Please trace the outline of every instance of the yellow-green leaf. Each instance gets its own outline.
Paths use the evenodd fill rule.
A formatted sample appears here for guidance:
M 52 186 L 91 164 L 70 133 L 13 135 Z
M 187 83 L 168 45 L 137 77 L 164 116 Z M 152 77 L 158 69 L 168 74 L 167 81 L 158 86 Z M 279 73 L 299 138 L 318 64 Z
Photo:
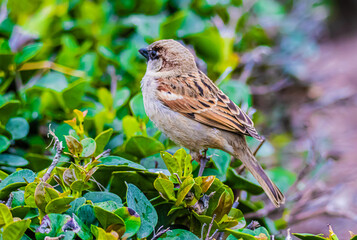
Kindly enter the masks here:
M 177 206 L 181 204 L 184 199 L 194 185 L 195 183 L 194 179 L 191 177 L 187 177 L 183 182 L 180 187 L 177 194 L 177 200 L 175 205 Z
M 7 225 L 13 222 L 12 214 L 11 213 L 9 208 L 4 204 L 0 203 L 0 227 L 5 226 L 3 225 Z
M 169 200 L 176 201 L 174 189 L 174 184 L 169 180 L 161 178 L 157 178 L 154 182 L 154 186 L 155 188 L 164 199 Z
M 31 221 L 30 219 L 25 219 L 27 220 L 22 220 L 13 222 L 8 225 L 4 228 L 3 235 L 3 240 L 12 240 L 21 239 L 27 229 L 29 228 Z
M 49 213 L 62 213 L 69 209 L 72 206 L 68 203 L 70 203 L 76 198 L 72 197 L 60 197 L 50 201 L 47 205 L 45 209 L 46 211 L 44 212 Z

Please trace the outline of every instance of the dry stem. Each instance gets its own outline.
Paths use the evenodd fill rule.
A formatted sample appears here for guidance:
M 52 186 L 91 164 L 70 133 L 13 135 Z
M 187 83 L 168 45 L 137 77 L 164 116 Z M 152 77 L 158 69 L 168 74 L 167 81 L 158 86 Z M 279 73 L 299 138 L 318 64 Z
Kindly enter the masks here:
M 44 175 L 42 179 L 43 182 L 46 182 L 49 178 L 51 174 L 51 173 L 58 163 L 59 161 L 64 148 L 62 143 L 51 129 L 49 125 L 49 129 L 48 138 L 50 134 L 53 138 L 51 141 L 50 145 L 48 147 L 50 146 L 53 141 L 54 141 L 53 149 L 54 148 L 56 149 L 56 153 L 51 164 Z

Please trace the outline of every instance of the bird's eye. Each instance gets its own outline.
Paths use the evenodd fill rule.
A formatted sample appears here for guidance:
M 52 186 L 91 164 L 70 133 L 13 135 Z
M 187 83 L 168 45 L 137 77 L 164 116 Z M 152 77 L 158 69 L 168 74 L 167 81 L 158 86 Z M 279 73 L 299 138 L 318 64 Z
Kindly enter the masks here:
M 150 57 L 151 59 L 155 59 L 159 56 L 158 55 L 157 51 L 153 50 L 151 51 L 150 52 Z

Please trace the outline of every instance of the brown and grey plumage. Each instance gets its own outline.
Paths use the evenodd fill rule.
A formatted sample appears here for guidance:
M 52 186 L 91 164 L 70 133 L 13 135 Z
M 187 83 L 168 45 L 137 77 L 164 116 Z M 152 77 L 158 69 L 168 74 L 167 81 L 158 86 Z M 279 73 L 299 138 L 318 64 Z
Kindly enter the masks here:
M 231 154 L 236 158 L 240 159 L 258 181 L 270 199 L 277 207 L 284 202 L 284 196 L 277 187 L 269 178 L 251 152 L 246 143 L 244 135 L 251 136 L 259 140 L 263 139 L 258 134 L 251 119 L 234 103 L 203 73 L 197 69 L 193 55 L 181 44 L 173 40 L 161 40 L 152 44 L 145 49 L 139 49 L 140 53 L 148 59 L 147 71 L 142 81 L 142 88 L 145 109 L 147 114 L 157 127 L 176 143 L 189 149 L 194 157 L 198 158 L 201 151 L 211 147 L 223 150 Z

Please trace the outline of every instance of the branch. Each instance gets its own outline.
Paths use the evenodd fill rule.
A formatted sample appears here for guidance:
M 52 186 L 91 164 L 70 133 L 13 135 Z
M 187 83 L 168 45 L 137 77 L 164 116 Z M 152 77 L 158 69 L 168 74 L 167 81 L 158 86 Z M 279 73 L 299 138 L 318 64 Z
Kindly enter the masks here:
M 50 146 L 53 141 L 55 141 L 54 142 L 53 148 L 56 148 L 56 153 L 51 164 L 44 175 L 42 179 L 43 182 L 46 182 L 49 178 L 51 174 L 51 173 L 58 163 L 59 161 L 64 148 L 62 144 L 62 141 L 59 141 L 58 137 L 55 134 L 51 129 L 49 125 L 49 129 L 48 138 L 50 134 L 53 138 L 51 141 L 50 145 L 48 147 Z
M 111 149 L 108 149 L 102 152 L 102 153 L 95 157 L 95 160 L 98 160 L 102 157 L 109 155 L 111 151 Z
M 256 155 L 264 143 L 265 143 L 266 139 L 264 138 L 260 143 L 256 149 L 253 153 L 253 156 L 257 156 Z M 237 168 L 236 170 L 238 175 L 239 175 L 244 171 L 245 167 L 246 166 L 242 164 L 242 165 Z
M 214 221 L 215 217 L 216 219 L 216 214 L 214 214 L 212 218 L 211 222 L 208 227 L 207 233 L 205 238 L 203 237 L 204 229 L 206 225 L 206 224 L 205 222 L 202 226 L 201 233 L 201 240 L 212 240 L 214 235 L 218 232 L 218 229 L 216 229 L 212 235 L 211 234 L 211 238 L 209 235 L 213 225 Z
M 10 208 L 11 208 L 12 202 L 14 198 L 14 196 L 11 192 L 9 196 L 9 197 L 6 203 L 6 206 Z
M 160 226 L 156 233 L 154 235 L 152 239 L 150 240 L 157 240 L 162 235 L 171 229 L 169 227 L 165 229 L 163 229 L 163 226 Z

